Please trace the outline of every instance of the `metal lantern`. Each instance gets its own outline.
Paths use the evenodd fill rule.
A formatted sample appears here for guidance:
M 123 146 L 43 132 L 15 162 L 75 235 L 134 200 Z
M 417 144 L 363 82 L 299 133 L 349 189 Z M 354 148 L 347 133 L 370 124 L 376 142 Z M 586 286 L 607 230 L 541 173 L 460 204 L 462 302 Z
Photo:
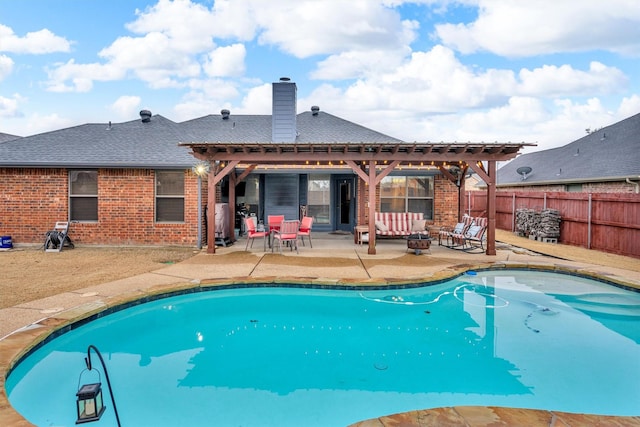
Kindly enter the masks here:
M 96 383 L 82 385 L 76 394 L 77 398 L 77 419 L 76 424 L 91 422 L 99 420 L 105 410 L 103 402 L 101 383 Z

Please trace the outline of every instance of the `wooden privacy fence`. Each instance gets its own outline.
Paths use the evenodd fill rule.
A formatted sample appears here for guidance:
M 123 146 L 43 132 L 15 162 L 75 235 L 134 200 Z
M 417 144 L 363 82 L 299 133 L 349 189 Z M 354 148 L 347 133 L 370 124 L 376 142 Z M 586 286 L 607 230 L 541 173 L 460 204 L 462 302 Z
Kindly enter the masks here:
M 523 208 L 533 209 L 539 211 L 543 209 L 555 209 L 560 212 L 561 218 L 559 242 L 601 251 L 640 258 L 640 195 L 634 194 L 602 193 L 544 192 L 525 192 L 497 191 L 496 196 L 496 228 L 509 231 L 515 231 L 516 210 Z M 466 192 L 465 198 L 466 212 L 472 216 L 486 215 L 486 192 L 480 191 Z

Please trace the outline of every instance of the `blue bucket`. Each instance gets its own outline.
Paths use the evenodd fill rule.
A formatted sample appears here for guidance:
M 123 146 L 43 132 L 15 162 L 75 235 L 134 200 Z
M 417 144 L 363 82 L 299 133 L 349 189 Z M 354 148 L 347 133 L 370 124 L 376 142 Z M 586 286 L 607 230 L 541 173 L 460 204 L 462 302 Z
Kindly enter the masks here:
M 0 249 L 9 249 L 13 248 L 11 236 L 1 236 L 0 239 Z

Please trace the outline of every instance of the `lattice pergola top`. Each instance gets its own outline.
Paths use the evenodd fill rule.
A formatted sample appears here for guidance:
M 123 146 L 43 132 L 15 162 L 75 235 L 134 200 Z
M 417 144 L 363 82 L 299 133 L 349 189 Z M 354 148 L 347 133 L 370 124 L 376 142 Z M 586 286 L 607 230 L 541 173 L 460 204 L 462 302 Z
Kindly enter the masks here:
M 329 143 L 305 142 L 286 143 L 280 142 L 246 142 L 238 143 L 215 141 L 217 142 L 182 142 L 178 145 L 190 147 L 197 158 L 213 161 L 226 161 L 237 160 L 243 163 L 271 163 L 304 164 L 308 161 L 332 161 L 349 160 L 358 162 L 374 160 L 381 161 L 400 161 L 401 164 L 414 162 L 433 162 L 437 164 L 460 162 L 472 162 L 492 160 L 501 161 L 513 159 L 524 146 L 536 146 L 530 143 L 469 143 L 393 142 L 386 143 L 354 142 L 333 142 Z

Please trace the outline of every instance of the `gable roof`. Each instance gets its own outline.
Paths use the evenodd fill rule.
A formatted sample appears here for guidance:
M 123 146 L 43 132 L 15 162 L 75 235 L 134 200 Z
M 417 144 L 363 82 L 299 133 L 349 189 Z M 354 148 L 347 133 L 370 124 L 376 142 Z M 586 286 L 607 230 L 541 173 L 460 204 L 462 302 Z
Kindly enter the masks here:
M 640 178 L 640 113 L 612 125 L 600 129 L 562 147 L 520 155 L 497 171 L 497 186 L 524 186 L 563 183 L 595 182 L 624 180 L 626 178 Z M 530 167 L 531 171 L 524 180 L 517 170 L 522 167 Z

